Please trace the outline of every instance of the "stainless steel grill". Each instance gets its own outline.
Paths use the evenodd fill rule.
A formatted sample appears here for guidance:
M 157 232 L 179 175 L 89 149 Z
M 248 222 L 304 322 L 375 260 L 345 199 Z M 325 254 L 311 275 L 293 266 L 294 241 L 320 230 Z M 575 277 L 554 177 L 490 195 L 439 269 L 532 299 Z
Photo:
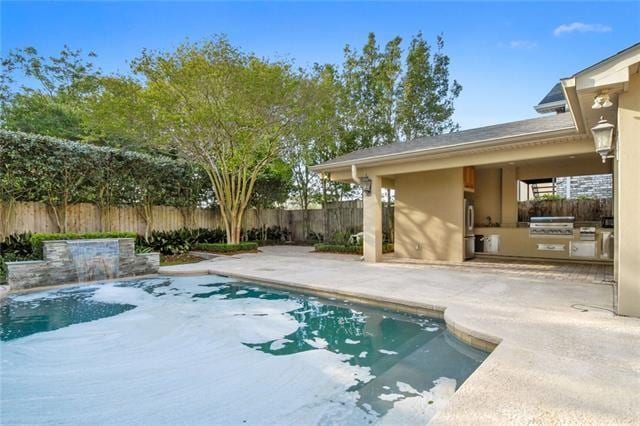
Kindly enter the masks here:
M 573 236 L 575 217 L 565 216 L 567 217 L 533 217 L 530 219 L 529 230 L 530 237 L 546 237 L 550 236 L 555 237 L 565 237 L 572 238 Z

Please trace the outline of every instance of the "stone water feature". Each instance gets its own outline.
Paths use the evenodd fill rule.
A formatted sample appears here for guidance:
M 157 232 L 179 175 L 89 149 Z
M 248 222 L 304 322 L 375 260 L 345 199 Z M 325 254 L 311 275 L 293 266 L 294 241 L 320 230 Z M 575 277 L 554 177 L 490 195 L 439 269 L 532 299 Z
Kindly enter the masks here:
M 43 242 L 43 254 L 44 260 L 36 261 L 7 262 L 7 280 L 11 290 L 27 289 L 38 287 L 91 281 L 120 278 L 131 276 L 153 274 L 158 273 L 159 265 L 159 253 L 134 254 L 134 238 L 114 239 L 70 240 L 48 241 Z

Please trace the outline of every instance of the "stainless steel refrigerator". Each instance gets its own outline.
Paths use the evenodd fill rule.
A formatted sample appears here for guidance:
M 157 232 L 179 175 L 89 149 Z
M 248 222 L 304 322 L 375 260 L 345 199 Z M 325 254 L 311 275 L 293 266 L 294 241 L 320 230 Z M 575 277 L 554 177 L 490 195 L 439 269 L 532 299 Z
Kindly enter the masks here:
M 464 201 L 464 259 L 472 259 L 475 255 L 475 236 L 474 229 L 475 215 L 473 201 L 465 198 Z

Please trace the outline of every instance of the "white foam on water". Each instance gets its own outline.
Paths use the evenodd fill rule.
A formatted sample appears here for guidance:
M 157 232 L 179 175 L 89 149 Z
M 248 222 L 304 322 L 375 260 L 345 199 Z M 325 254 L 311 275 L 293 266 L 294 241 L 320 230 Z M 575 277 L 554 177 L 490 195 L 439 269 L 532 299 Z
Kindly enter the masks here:
M 434 415 L 440 409 L 450 400 L 454 393 L 456 388 L 456 379 L 441 377 L 433 382 L 434 386 L 430 390 L 419 393 L 415 396 L 403 398 L 395 402 L 393 406 L 379 422 L 383 425 L 408 425 L 427 424 Z
M 397 387 L 400 392 L 414 394 L 421 394 L 415 388 L 408 384 L 403 382 L 395 382 Z
M 395 401 L 404 398 L 404 395 L 395 393 L 391 393 L 389 394 L 382 394 L 378 395 L 378 398 L 385 401 Z
M 379 349 L 378 352 L 379 352 L 386 355 L 394 355 L 398 354 L 398 352 L 384 349 Z
M 305 341 L 316 349 L 285 355 L 273 355 L 245 345 L 271 342 L 270 350 L 279 350 L 291 342 L 286 336 L 305 326 L 291 314 L 303 306 L 293 299 L 227 298 L 224 294 L 198 299 L 192 295 L 210 293 L 228 287 L 229 278 L 207 276 L 174 278 L 149 293 L 140 288 L 110 284 L 98 285 L 91 299 L 99 302 L 130 304 L 136 308 L 114 316 L 0 343 L 2 356 L 0 366 L 2 421 L 8 424 L 243 424 L 338 424 L 363 425 L 380 423 L 396 425 L 425 424 L 453 395 L 456 385 L 454 379 L 440 378 L 429 391 L 420 392 L 407 383 L 397 382 L 398 393 L 382 387 L 388 392 L 377 397 L 394 404 L 382 418 L 367 404 L 358 405 L 359 393 L 347 391 L 355 385 L 373 380 L 370 368 L 351 365 L 348 361 L 353 356 L 327 351 L 328 342 L 318 336 Z M 44 298 L 60 297 L 54 291 L 17 296 L 36 303 Z M 380 349 L 380 354 L 395 355 L 395 351 Z M 357 344 L 355 340 L 345 339 L 346 344 Z M 359 354 L 360 359 L 368 356 L 365 350 Z
M 328 346 L 328 342 L 324 339 L 319 337 L 315 337 L 314 339 L 305 339 L 304 341 L 311 346 L 320 349 L 326 348 Z
M 293 340 L 285 339 L 279 339 L 274 341 L 273 341 L 270 346 L 270 350 L 272 351 L 276 351 L 281 349 L 285 347 L 287 343 L 293 342 L 291 341 Z
M 350 344 L 354 345 L 360 343 L 360 341 L 358 340 L 353 340 L 348 338 L 344 340 L 346 344 Z
M 1 377 L 3 422 L 30 424 L 242 424 L 369 424 L 379 419 L 356 405 L 360 394 L 347 391 L 351 386 L 373 379 L 369 369 L 345 363 L 348 356 L 321 349 L 276 356 L 249 347 L 242 343 L 261 343 L 274 340 L 282 342 L 285 336 L 297 330 L 299 324 L 289 312 L 300 308 L 300 303 L 290 300 L 192 298 L 193 293 L 207 293 L 207 287 L 198 287 L 198 283 L 211 282 L 211 278 L 184 277 L 172 279 L 171 285 L 156 289 L 155 293 L 167 292 L 174 287 L 173 293 L 157 297 L 138 288 L 101 285 L 93 297 L 101 302 L 134 304 L 136 308 L 115 316 L 36 334 L 2 343 Z M 318 348 L 326 347 L 327 341 L 317 338 L 311 341 Z
M 430 332 L 434 332 L 440 330 L 440 328 L 436 326 L 437 327 L 423 327 L 424 330 Z
M 236 294 L 239 295 L 243 295 L 248 293 L 248 291 L 246 290 L 240 290 L 236 291 Z

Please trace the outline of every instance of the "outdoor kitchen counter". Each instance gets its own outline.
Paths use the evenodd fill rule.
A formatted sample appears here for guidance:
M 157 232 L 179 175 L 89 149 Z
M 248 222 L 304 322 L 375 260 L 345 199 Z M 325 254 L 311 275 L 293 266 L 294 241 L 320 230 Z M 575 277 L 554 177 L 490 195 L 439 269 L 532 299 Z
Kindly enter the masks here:
M 601 240 L 603 232 L 613 232 L 612 228 L 596 228 L 596 257 L 570 257 L 570 241 L 579 241 L 579 226 L 574 227 L 573 238 L 552 236 L 534 237 L 529 237 L 529 228 L 525 226 L 514 227 L 476 227 L 474 231 L 476 235 L 500 235 L 500 241 L 497 253 L 482 253 L 489 255 L 522 257 L 556 259 L 563 259 L 580 260 L 612 262 L 612 259 L 601 259 Z M 544 251 L 538 250 L 538 244 L 559 244 L 564 246 L 562 251 Z

